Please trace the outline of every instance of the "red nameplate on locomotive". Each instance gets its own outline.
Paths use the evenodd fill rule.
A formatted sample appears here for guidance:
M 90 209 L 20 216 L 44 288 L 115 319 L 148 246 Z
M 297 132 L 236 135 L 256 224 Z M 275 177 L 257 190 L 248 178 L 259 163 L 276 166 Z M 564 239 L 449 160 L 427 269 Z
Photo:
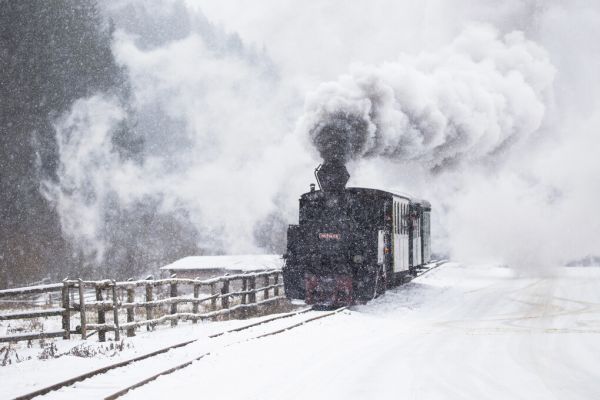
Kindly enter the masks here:
M 337 233 L 319 233 L 319 237 L 320 239 L 333 240 L 340 240 L 341 238 L 341 234 Z

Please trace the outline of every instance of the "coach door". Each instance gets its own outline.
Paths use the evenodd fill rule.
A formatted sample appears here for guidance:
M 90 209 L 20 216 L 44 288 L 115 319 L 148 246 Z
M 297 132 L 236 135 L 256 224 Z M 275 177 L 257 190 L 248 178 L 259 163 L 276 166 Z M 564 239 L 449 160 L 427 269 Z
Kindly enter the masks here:
M 409 212 L 407 215 L 407 225 L 409 233 L 410 248 L 409 252 L 410 256 L 409 262 L 412 267 L 420 266 L 423 262 L 421 240 L 421 210 L 418 204 L 413 204 L 410 208 Z
M 415 265 L 422 265 L 422 257 L 421 234 L 421 213 L 419 209 L 414 224 L 414 235 L 415 239 L 414 243 L 415 253 L 414 261 Z
M 395 200 L 393 213 L 394 217 L 393 240 L 394 272 L 399 272 L 408 270 L 409 266 L 409 244 L 408 227 L 406 224 L 408 212 L 408 202 Z

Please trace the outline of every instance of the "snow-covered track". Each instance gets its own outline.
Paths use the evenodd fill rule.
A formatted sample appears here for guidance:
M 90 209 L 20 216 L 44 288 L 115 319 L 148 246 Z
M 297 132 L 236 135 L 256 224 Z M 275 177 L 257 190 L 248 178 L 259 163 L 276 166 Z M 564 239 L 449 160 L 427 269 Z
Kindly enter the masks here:
M 419 267 L 417 267 L 417 269 L 415 277 L 421 276 L 422 275 L 448 262 L 448 260 L 442 259 L 444 260 L 434 261 L 429 264 Z
M 165 347 L 133 358 L 112 364 L 84 373 L 57 383 L 14 398 L 14 400 L 27 400 L 42 396 L 61 389 L 73 386 L 75 384 L 105 374 L 114 370 L 122 368 L 169 352 L 199 342 L 203 338 L 197 338 Z M 312 307 L 308 307 L 300 310 L 263 319 L 257 322 L 209 335 L 208 338 L 211 339 L 225 335 L 245 330 L 279 320 L 290 318 L 312 311 Z
M 118 398 L 135 389 L 145 385 L 153 381 L 162 376 L 167 375 L 192 365 L 196 361 L 200 360 L 205 357 L 211 355 L 210 351 L 197 356 L 190 360 L 183 363 L 160 372 L 144 379 L 118 391 L 104 398 L 104 400 L 113 400 Z M 346 310 L 349 307 L 342 307 L 332 311 L 310 317 L 294 324 L 254 336 L 242 339 L 228 344 L 223 347 L 227 347 L 245 342 L 279 334 L 304 325 L 311 322 L 324 318 L 335 315 L 342 311 Z M 230 330 L 230 332 L 241 330 L 239 329 Z M 302 312 L 311 311 L 308 309 Z
M 296 317 L 311 311 L 315 312 L 311 306 L 300 310 L 288 313 L 265 318 L 257 322 L 237 327 L 209 335 L 203 338 L 197 338 L 172 345 L 136 357 L 99 368 L 15 398 L 15 400 L 26 400 L 49 394 L 60 389 L 69 388 L 69 391 L 87 390 L 82 387 L 92 387 L 96 385 L 95 378 L 118 369 L 131 366 L 128 370 L 138 369 L 144 372 L 144 365 L 132 366 L 132 364 L 142 364 L 143 360 L 153 359 L 149 362 L 163 366 L 162 360 L 159 356 L 175 351 L 206 339 L 214 339 L 243 331 L 280 320 Z M 164 363 L 164 365 L 171 365 L 171 367 L 146 376 L 142 379 L 138 376 L 126 381 L 128 383 L 132 381 L 137 382 L 115 392 L 115 385 L 111 385 L 114 393 L 103 398 L 108 399 L 116 399 L 128 392 L 155 380 L 160 376 L 167 375 L 182 369 L 211 354 L 210 351 L 197 351 L 197 355 L 190 358 L 185 362 L 173 366 L 173 361 Z M 234 341 L 224 344 L 218 348 L 226 347 L 257 339 L 282 333 L 310 322 L 334 315 L 348 308 L 343 307 L 332 311 L 319 313 L 283 326 L 279 326 L 252 336 L 236 337 Z M 447 260 L 440 260 L 417 270 L 416 276 L 420 276 L 444 264 Z M 75 383 L 84 382 L 84 383 L 74 388 Z M 105 390 L 111 388 L 105 387 Z M 101 383 L 99 386 L 105 385 Z

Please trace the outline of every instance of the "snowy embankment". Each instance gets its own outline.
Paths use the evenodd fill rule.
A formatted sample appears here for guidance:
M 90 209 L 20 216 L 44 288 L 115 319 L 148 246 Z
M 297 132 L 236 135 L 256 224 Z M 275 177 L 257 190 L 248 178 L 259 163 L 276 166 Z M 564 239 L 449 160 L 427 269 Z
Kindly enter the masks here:
M 161 378 L 126 395 L 130 399 L 194 398 L 247 399 L 523 399 L 595 399 L 600 389 L 600 268 L 556 268 L 541 277 L 521 276 L 509 268 L 446 264 L 364 306 L 358 306 L 336 316 L 320 320 L 281 334 L 224 347 L 221 342 L 206 338 L 188 351 L 170 355 L 173 363 L 186 361 L 202 351 L 211 351 L 210 355 L 182 370 Z M 81 359 L 69 356 L 43 361 L 27 361 L 0 369 L 0 379 L 6 383 L 0 398 L 8 398 L 65 377 L 171 343 L 208 335 L 229 326 L 247 324 L 248 320 L 182 326 L 129 339 L 120 356 Z M 67 394 L 58 392 L 48 397 L 57 398 Z M 62 347 L 70 343 L 58 340 L 57 344 Z
M 130 393 L 126 399 L 157 399 L 169 396 L 180 398 L 267 399 L 559 399 L 595 399 L 600 391 L 600 268 L 564 268 L 552 270 L 545 277 L 519 277 L 512 269 L 487 266 L 464 266 L 448 264 L 417 279 L 410 284 L 394 290 L 365 306 L 356 307 L 350 312 L 293 330 L 287 333 L 223 349 L 183 370 Z

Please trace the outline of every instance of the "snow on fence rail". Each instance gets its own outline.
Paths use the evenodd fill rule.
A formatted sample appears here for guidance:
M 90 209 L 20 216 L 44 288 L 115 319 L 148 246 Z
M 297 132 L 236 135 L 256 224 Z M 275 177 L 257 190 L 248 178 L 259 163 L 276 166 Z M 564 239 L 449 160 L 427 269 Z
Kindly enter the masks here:
M 32 295 L 51 295 L 55 293 L 64 293 L 65 284 L 46 284 L 13 289 L 0 290 L 0 299 L 7 299 L 12 300 L 18 303 L 25 297 L 30 299 Z M 11 320 L 18 320 L 57 316 L 61 316 L 65 320 L 68 315 L 68 310 L 62 307 L 58 308 L 39 308 L 31 310 L 10 312 L 8 313 L 0 313 L 0 321 Z M 20 333 L 12 335 L 0 336 L 0 342 L 7 342 L 48 338 L 57 337 L 65 337 L 64 323 L 63 329 L 54 331 L 24 333 Z
M 60 307 L 0 313 L 0 320 L 19 320 L 46 317 L 60 316 L 62 321 L 62 329 L 56 331 L 23 333 L 7 336 L 0 336 L 0 342 L 8 342 L 56 337 L 70 338 L 72 334 L 79 334 L 85 340 L 97 331 L 100 341 L 106 341 L 106 331 L 114 332 L 115 340 L 120 340 L 120 331 L 125 331 L 128 336 L 135 336 L 135 329 L 145 326 L 150 331 L 157 325 L 169 322 L 173 327 L 180 321 L 190 320 L 194 323 L 200 320 L 213 319 L 237 312 L 244 314 L 248 311 L 283 298 L 281 270 L 228 275 L 205 280 L 195 279 L 184 279 L 173 277 L 167 279 L 155 280 L 151 277 L 145 280 L 118 282 L 107 280 L 96 281 L 72 280 L 66 279 L 61 283 L 14 289 L 0 290 L 0 298 L 17 298 L 21 296 L 35 294 L 60 293 Z M 72 318 L 80 322 L 73 330 Z

